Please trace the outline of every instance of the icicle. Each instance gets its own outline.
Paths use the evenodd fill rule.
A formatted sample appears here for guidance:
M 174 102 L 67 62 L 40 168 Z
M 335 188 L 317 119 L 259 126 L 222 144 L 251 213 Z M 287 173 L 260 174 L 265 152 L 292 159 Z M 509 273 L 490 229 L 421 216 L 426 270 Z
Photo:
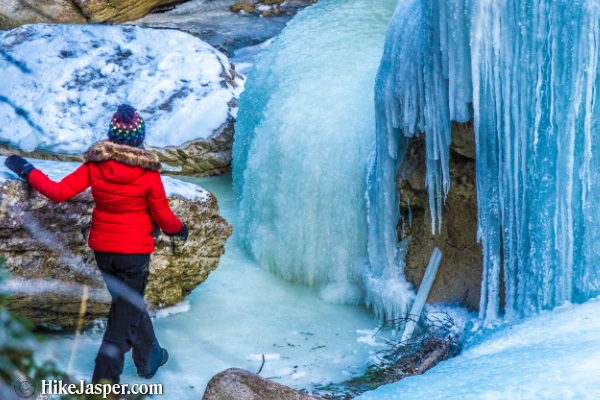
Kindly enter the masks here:
M 499 314 L 500 269 L 504 272 L 506 311 L 508 317 L 522 316 L 569 301 L 583 300 L 598 294 L 598 270 L 590 277 L 590 252 L 596 252 L 586 238 L 600 234 L 596 223 L 587 218 L 587 208 L 599 210 L 598 196 L 593 200 L 588 196 L 593 190 L 591 171 L 600 165 L 592 151 L 597 145 L 591 137 L 593 115 L 598 112 L 594 99 L 598 83 L 598 3 L 588 1 L 522 2 L 518 5 L 508 2 L 477 1 L 471 34 L 475 122 L 477 145 L 477 175 L 480 230 L 484 253 L 484 278 L 482 292 L 482 314 L 490 322 Z M 583 284 L 581 272 L 587 270 L 589 279 Z
M 442 259 L 442 252 L 436 247 L 433 251 L 420 286 L 416 297 L 414 301 L 409 314 L 410 318 L 406 324 L 402 337 L 401 342 L 405 342 L 411 339 L 412 336 L 417 323 L 421 316 L 422 311 L 433 284 L 440 264 Z
M 393 176 L 402 163 L 408 140 L 421 131 L 425 134 L 427 161 L 426 185 L 428 189 L 433 233 L 441 227 L 442 202 L 449 186 L 448 158 L 450 141 L 450 121 L 467 121 L 470 117 L 469 102 L 472 106 L 476 139 L 478 212 L 478 237 L 482 244 L 484 268 L 480 308 L 481 316 L 490 322 L 504 314 L 509 318 L 519 317 L 570 301 L 581 301 L 600 294 L 600 222 L 600 175 L 599 88 L 600 4 L 593 0 L 557 1 L 431 0 L 400 1 L 389 29 L 376 87 L 377 140 L 369 178 L 369 253 L 372 271 L 383 271 L 395 261 L 396 269 L 401 272 L 393 243 L 394 225 L 389 222 L 399 206 Z M 500 294 L 502 279 L 504 283 L 505 308 L 501 311 Z
M 442 218 L 442 205 L 450 186 L 449 161 L 451 134 L 451 117 L 464 122 L 470 119 L 469 105 L 472 91 L 470 78 L 453 80 L 450 87 L 447 78 L 470 73 L 468 24 L 465 20 L 465 9 L 464 0 L 455 0 L 451 3 L 436 1 L 411 0 L 399 2 L 389 27 L 383 57 L 381 61 L 375 86 L 376 138 L 368 175 L 369 251 L 370 270 L 366 276 L 366 281 L 383 276 L 393 276 L 404 281 L 403 260 L 399 256 L 397 245 L 398 241 L 396 226 L 399 216 L 399 194 L 396 189 L 396 173 L 401 165 L 410 139 L 422 132 L 425 136 L 426 148 L 426 185 L 428 189 L 432 233 L 441 230 Z M 379 298 L 378 294 L 367 287 L 368 299 Z M 389 303 L 388 308 L 398 307 Z M 397 287 L 409 286 L 405 283 Z

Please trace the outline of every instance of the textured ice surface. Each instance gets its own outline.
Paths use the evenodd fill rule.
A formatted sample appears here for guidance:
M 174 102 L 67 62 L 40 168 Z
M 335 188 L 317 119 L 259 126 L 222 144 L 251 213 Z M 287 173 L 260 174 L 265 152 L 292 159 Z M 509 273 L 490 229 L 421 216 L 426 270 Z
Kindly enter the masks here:
M 343 381 L 364 372 L 373 351 L 382 350 L 386 335 L 371 339 L 377 328 L 371 314 L 363 307 L 331 304 L 323 301 L 312 288 L 283 281 L 251 261 L 235 240 L 231 237 L 218 267 L 204 283 L 194 290 L 187 298 L 189 311 L 156 319 L 154 323 L 160 343 L 169 350 L 171 358 L 150 382 L 164 384 L 164 398 L 171 400 L 196 400 L 201 398 L 206 384 L 213 375 L 227 368 L 238 367 L 257 373 L 265 353 L 266 362 L 261 375 L 298 389 L 310 388 L 312 384 L 324 384 Z M 230 176 L 212 178 L 185 178 L 209 189 L 218 199 L 222 215 L 236 227 L 237 201 L 232 193 Z M 75 361 L 75 376 L 90 380 L 102 333 L 91 331 L 83 335 Z M 64 366 L 68 362 L 73 343 L 73 334 L 52 334 L 42 350 Z M 121 379 L 123 383 L 149 382 L 139 379 L 129 353 Z
M 489 320 L 496 317 L 500 304 L 501 272 L 506 286 L 506 315 L 514 318 L 571 301 L 583 301 L 600 293 L 600 150 L 600 107 L 598 95 L 600 88 L 600 5 L 599 1 L 562 0 L 549 2 L 520 2 L 520 8 L 510 3 L 479 2 L 473 10 L 472 45 L 473 87 L 477 152 L 477 178 L 479 207 L 479 227 L 484 253 L 484 274 L 481 308 L 482 314 Z
M 229 10 L 229 6 L 238 2 L 238 0 L 192 0 L 177 6 L 173 9 L 163 13 L 152 13 L 141 19 L 133 22 L 142 26 L 181 29 L 198 37 L 215 47 L 230 54 L 237 55 L 237 50 L 243 47 L 257 45 L 278 35 L 290 19 L 290 16 L 284 16 L 263 18 L 243 13 L 233 13 Z
M 458 357 L 443 362 L 421 376 L 410 377 L 359 396 L 356 400 L 439 399 L 498 399 L 600 399 L 600 342 L 597 337 L 600 330 L 600 301 L 595 299 L 581 305 L 567 305 L 551 312 L 546 312 L 515 323 L 507 323 L 494 330 L 485 331 L 481 336 L 474 339 Z
M 166 176 L 162 176 L 162 181 L 167 195 L 179 195 L 188 199 L 192 199 L 207 200 L 209 195 L 208 191 L 199 186 Z M 32 159 L 28 159 L 33 166 L 40 170 L 53 180 L 58 181 L 74 171 L 81 165 L 81 163 L 71 162 L 63 162 Z M 4 165 L 6 157 L 0 157 L 0 184 L 8 179 L 21 179 Z
M 323 298 L 335 302 L 364 303 L 362 276 L 367 260 L 367 225 L 365 191 L 366 164 L 374 134 L 373 91 L 376 69 L 381 57 L 386 28 L 394 7 L 394 1 L 347 0 L 337 1 L 323 0 L 301 12 L 259 57 L 240 100 L 240 109 L 234 146 L 234 183 L 241 199 L 240 223 L 235 229 L 243 244 L 260 263 L 287 280 L 306 283 L 320 287 Z
M 510 318 L 526 315 L 570 301 L 583 301 L 600 293 L 600 227 L 597 217 L 600 213 L 599 105 L 600 3 L 594 0 L 525 1 L 459 0 L 399 1 L 389 30 L 376 85 L 377 141 L 369 176 L 369 253 L 372 271 L 401 270 L 397 247 L 398 198 L 394 184 L 409 138 L 424 131 L 427 145 L 427 185 L 429 189 L 432 220 L 441 223 L 441 203 L 449 186 L 448 159 L 451 120 L 465 121 L 472 117 L 468 107 L 471 101 L 476 135 L 479 237 L 483 245 L 484 270 L 480 311 L 488 321 L 496 320 L 500 311 L 501 273 L 505 284 L 506 316 Z
M 156 147 L 179 145 L 189 141 L 208 137 L 238 110 L 228 103 L 238 95 L 242 87 L 235 89 L 226 83 L 223 77 L 230 72 L 228 58 L 199 39 L 187 34 L 173 30 L 158 30 L 135 27 L 89 25 L 30 25 L 0 34 L 0 46 L 11 57 L 26 67 L 24 71 L 0 57 L 0 95 L 5 96 L 28 113 L 32 121 L 40 127 L 43 133 L 32 128 L 6 104 L 0 102 L 0 140 L 30 151 L 37 148 L 56 153 L 81 153 L 95 142 L 105 137 L 112 114 L 120 103 L 129 103 L 137 108 L 146 121 L 146 144 Z

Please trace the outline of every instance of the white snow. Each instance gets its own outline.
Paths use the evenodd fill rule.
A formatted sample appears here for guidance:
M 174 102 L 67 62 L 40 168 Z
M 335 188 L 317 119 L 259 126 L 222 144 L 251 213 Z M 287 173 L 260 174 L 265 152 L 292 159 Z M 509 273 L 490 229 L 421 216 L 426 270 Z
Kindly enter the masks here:
M 458 357 L 443 362 L 423 375 L 411 377 L 367 393 L 357 398 L 361 400 L 436 399 L 600 399 L 600 299 L 596 298 L 581 305 L 568 305 L 513 323 L 507 323 L 497 328 L 483 331 L 479 336 L 475 336 Z
M 188 300 L 184 300 L 176 305 L 162 309 L 154 310 L 150 312 L 150 315 L 155 318 L 163 318 L 187 312 L 190 310 L 190 304 Z
M 110 119 L 119 104 L 128 103 L 136 107 L 146 122 L 146 143 L 153 147 L 175 146 L 197 139 L 206 139 L 231 116 L 235 116 L 237 109 L 228 104 L 243 90 L 243 79 L 235 79 L 238 88 L 234 88 L 222 77 L 229 73 L 229 59 L 206 43 L 188 34 L 174 30 L 159 30 L 128 26 L 72 25 L 28 25 L 0 34 L 0 46 L 11 57 L 26 67 L 28 72 L 0 57 L 0 95 L 5 96 L 28 113 L 33 123 L 38 125 L 43 132 L 33 129 L 6 104 L 0 102 L 0 140 L 30 151 L 36 148 L 55 153 L 80 153 L 97 141 L 105 138 Z
M 166 192 L 168 196 L 174 195 L 178 195 L 191 200 L 196 200 L 205 201 L 209 199 L 210 193 L 202 187 L 163 175 L 162 180 Z M 53 180 L 59 181 L 63 178 L 77 169 L 82 164 L 75 162 L 66 162 L 32 159 L 27 159 L 33 166 L 40 170 Z M 8 169 L 4 164 L 7 157 L 0 157 L 0 183 L 4 182 L 9 179 L 19 179 L 18 176 Z

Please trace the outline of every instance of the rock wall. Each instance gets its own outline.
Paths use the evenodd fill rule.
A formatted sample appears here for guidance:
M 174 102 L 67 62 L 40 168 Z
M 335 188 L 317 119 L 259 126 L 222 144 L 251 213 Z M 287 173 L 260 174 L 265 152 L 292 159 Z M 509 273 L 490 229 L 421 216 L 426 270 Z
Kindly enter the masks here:
M 404 234 L 409 237 L 405 271 L 407 277 L 416 287 L 420 284 L 433 248 L 438 246 L 444 255 L 435 281 L 427 302 L 439 302 L 458 301 L 473 310 L 478 309 L 482 274 L 482 258 L 481 247 L 477 240 L 477 204 L 475 174 L 475 140 L 472 123 L 462 124 L 454 123 L 452 129 L 452 138 L 450 164 L 451 185 L 443 210 L 442 227 L 441 232 L 433 235 L 431 231 L 431 220 L 428 202 L 428 192 L 425 186 L 425 145 L 423 137 L 416 138 L 411 141 L 405 160 L 397 178 L 397 184 L 401 191 L 401 215 L 405 218 L 398 226 L 400 236 L 404 228 Z M 409 225 L 409 203 L 413 223 Z
M 7 288 L 12 294 L 7 305 L 10 309 L 30 319 L 37 324 L 45 324 L 63 327 L 74 327 L 78 323 L 83 286 L 89 287 L 89 298 L 84 319 L 88 322 L 106 315 L 109 309 L 110 299 L 87 244 L 93 201 L 89 190 L 65 203 L 53 203 L 37 193 L 23 181 L 11 180 L 0 184 L 0 255 L 6 258 L 6 267 L 15 277 L 7 282 Z M 169 240 L 164 236 L 158 239 L 156 251 L 152 257 L 146 299 L 151 308 L 161 308 L 178 304 L 217 267 L 227 239 L 233 228 L 220 216 L 216 198 L 210 194 L 204 199 L 189 200 L 179 196 L 170 196 L 169 201 L 175 213 L 189 225 L 190 239 L 184 244 L 177 239 L 177 247 L 174 255 Z
M 141 18 L 157 7 L 181 3 L 187 0 L 46 0 L 42 1 L 32 0 L 0 0 L 0 30 L 12 29 L 25 24 L 38 23 L 120 23 Z

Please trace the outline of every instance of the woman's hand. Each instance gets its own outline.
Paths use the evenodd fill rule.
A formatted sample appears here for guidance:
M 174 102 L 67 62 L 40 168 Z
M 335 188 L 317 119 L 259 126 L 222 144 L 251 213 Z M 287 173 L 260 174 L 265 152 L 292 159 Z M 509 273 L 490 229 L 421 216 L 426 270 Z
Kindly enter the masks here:
M 189 235 L 189 231 L 187 226 L 183 221 L 182 224 L 182 228 L 178 232 L 171 234 L 164 232 L 167 236 L 173 237 L 177 237 L 178 238 L 184 242 L 188 240 Z
M 176 234 L 174 235 L 183 241 L 186 242 L 189 236 L 189 232 L 188 228 L 186 224 L 182 222 L 182 229 Z
M 20 177 L 26 181 L 28 181 L 30 172 L 35 169 L 27 160 L 20 156 L 15 155 L 11 155 L 5 160 L 5 164 L 8 168 L 14 172 Z

